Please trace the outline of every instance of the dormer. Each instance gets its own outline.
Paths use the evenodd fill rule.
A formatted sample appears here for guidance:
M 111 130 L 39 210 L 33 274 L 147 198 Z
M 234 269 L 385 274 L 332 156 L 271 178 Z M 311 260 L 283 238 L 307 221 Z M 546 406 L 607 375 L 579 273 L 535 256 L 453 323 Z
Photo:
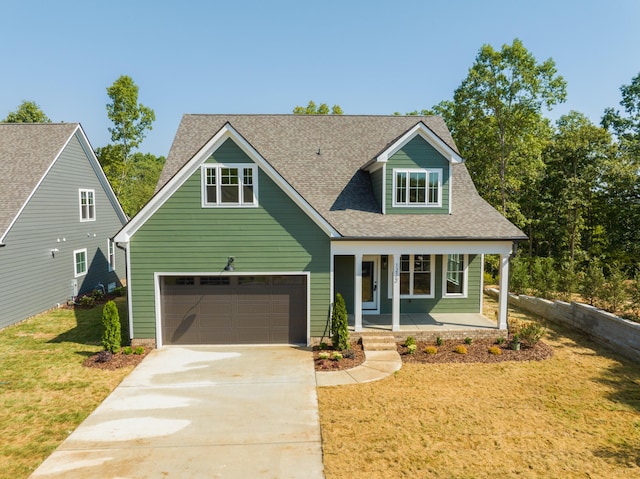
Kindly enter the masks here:
M 452 165 L 464 162 L 459 154 L 421 122 L 408 131 L 362 168 L 370 173 L 374 194 L 384 214 L 450 214 L 452 194 Z

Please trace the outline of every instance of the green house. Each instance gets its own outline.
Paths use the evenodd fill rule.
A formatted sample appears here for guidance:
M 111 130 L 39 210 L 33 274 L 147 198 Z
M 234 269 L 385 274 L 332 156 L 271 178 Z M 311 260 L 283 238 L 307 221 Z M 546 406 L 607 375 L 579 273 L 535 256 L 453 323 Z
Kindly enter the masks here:
M 180 123 L 154 197 L 114 238 L 127 255 L 130 330 L 134 341 L 168 344 L 309 343 L 328 334 L 332 300 L 338 292 L 344 296 L 354 333 L 364 331 L 372 321 L 384 329 L 400 332 L 405 318 L 449 314 L 482 314 L 483 255 L 500 254 L 500 307 L 496 329 L 506 330 L 506 297 L 509 259 L 515 242 L 527 237 L 480 197 L 441 117 L 286 115 L 185 115 Z

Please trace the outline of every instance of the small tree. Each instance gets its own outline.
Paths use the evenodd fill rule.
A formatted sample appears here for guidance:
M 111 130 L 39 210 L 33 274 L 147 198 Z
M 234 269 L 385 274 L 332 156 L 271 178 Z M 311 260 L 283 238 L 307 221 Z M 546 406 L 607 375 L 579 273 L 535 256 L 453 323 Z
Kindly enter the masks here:
M 594 263 L 590 263 L 582 279 L 580 286 L 580 292 L 583 298 L 588 301 L 590 305 L 594 305 L 601 297 L 603 290 L 605 280 L 603 272 L 601 267 Z
M 332 330 L 332 339 L 334 348 L 338 350 L 343 350 L 348 349 L 349 345 L 348 316 L 344 299 L 340 293 L 336 293 L 336 296 L 331 318 Z
M 616 262 L 609 267 L 609 277 L 604 286 L 604 298 L 608 305 L 609 310 L 615 314 L 627 299 L 626 279 L 627 279 L 625 274 Z
M 530 288 L 531 279 L 529 273 L 529 265 L 527 260 L 519 255 L 511 261 L 510 276 L 510 280 L 509 282 L 511 291 L 517 294 L 526 294 Z
M 109 301 L 104 305 L 102 320 L 104 328 L 102 339 L 102 343 L 105 350 L 114 353 L 119 352 L 121 345 L 121 327 L 118 309 L 114 301 Z

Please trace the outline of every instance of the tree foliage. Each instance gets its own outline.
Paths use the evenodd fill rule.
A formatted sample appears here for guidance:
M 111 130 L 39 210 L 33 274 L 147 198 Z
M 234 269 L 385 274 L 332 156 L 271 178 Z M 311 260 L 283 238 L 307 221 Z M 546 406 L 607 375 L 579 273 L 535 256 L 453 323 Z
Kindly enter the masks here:
M 335 115 L 342 115 L 343 111 L 339 105 L 333 105 L 330 110 L 329 107 L 326 103 L 321 103 L 318 107 L 311 99 L 306 107 L 296 106 L 293 110 L 293 114 L 302 115 L 317 115 L 315 114 L 324 115 L 330 114 Z
M 103 328 L 102 343 L 104 350 L 113 353 L 119 352 L 121 345 L 121 327 L 119 313 L 116 305 L 114 301 L 109 301 L 104 305 L 102 318 Z
M 51 121 L 47 115 L 43 112 L 37 103 L 33 101 L 23 100 L 15 112 L 10 112 L 3 122 L 12 123 L 50 123 Z
M 345 302 L 343 297 L 340 293 L 336 293 L 331 319 L 332 333 L 332 341 L 333 345 L 336 350 L 348 350 L 349 344 L 348 317 Z
M 420 113 L 434 112 L 444 117 L 462 154 L 466 158 L 469 169 L 479 191 L 488 201 L 519 226 L 524 226 L 526 219 L 521 211 L 520 199 L 526 192 L 524 187 L 537 181 L 544 166 L 541 155 L 548 142 L 550 131 L 548 123 L 541 112 L 565 100 L 567 83 L 557 73 L 554 61 L 549 59 L 539 64 L 519 39 L 515 39 L 511 45 L 504 45 L 499 52 L 489 45 L 482 46 L 467 76 L 455 91 L 453 101 L 442 102 L 429 111 Z
M 108 118 L 112 121 L 113 125 L 109 129 L 113 146 L 108 152 L 109 158 L 104 158 L 111 163 L 111 173 L 119 172 L 114 176 L 110 176 L 116 195 L 120 197 L 126 185 L 131 157 L 134 149 L 138 148 L 145 137 L 148 130 L 152 130 L 152 124 L 155 119 L 154 111 L 138 102 L 138 87 L 129 76 L 122 75 L 106 90 L 111 102 L 106 105 Z M 112 181 L 117 177 L 120 181 Z

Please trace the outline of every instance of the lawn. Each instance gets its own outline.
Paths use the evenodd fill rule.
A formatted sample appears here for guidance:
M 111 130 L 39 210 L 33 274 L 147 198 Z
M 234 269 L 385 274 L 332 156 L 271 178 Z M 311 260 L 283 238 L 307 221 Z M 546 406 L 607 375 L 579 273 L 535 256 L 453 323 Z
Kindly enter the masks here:
M 102 325 L 101 321 L 102 305 L 88 310 L 74 310 L 60 309 L 45 313 L 0 331 L 0 452 L 0 478 L 26 478 L 103 400 L 132 369 L 109 371 L 83 367 L 82 363 L 89 356 L 102 349 L 101 343 Z M 126 326 L 126 305 L 124 297 L 117 300 L 122 321 Z
M 492 364 L 405 364 L 400 371 L 382 381 L 360 385 L 318 389 L 326 478 L 333 479 L 347 477 L 368 479 L 396 477 L 463 478 L 509 477 L 530 478 L 619 478 L 640 477 L 640 366 L 590 341 L 586 337 L 549 323 L 549 329 L 544 341 L 554 348 L 554 357 L 540 362 L 512 362 Z M 510 311 L 510 316 L 530 321 L 529 316 L 517 311 Z M 493 300 L 486 300 L 488 309 L 495 308 Z

